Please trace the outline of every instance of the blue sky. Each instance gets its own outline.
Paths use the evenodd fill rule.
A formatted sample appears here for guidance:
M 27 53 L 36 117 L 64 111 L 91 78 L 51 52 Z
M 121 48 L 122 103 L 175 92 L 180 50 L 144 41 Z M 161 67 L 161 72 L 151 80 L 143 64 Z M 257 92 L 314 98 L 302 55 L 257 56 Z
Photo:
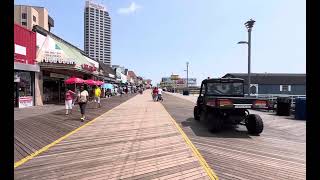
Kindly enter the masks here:
M 199 84 L 205 77 L 220 77 L 227 73 L 247 72 L 247 46 L 237 44 L 238 41 L 247 40 L 247 31 L 243 23 L 252 18 L 256 21 L 252 33 L 251 72 L 260 73 L 268 72 L 281 73 L 305 73 L 306 65 L 306 2 L 301 0 L 196 0 L 97 0 L 95 1 L 103 4 L 107 7 L 112 19 L 112 64 L 120 64 L 134 71 L 139 75 L 153 80 L 153 84 L 157 83 L 165 76 L 169 76 L 173 73 L 182 76 L 186 76 L 186 61 L 189 61 L 189 77 L 196 77 Z M 15 4 L 22 4 L 42 6 L 46 7 L 56 22 L 52 32 L 82 49 L 84 42 L 83 38 L 84 30 L 83 13 L 85 0 L 15 0 Z

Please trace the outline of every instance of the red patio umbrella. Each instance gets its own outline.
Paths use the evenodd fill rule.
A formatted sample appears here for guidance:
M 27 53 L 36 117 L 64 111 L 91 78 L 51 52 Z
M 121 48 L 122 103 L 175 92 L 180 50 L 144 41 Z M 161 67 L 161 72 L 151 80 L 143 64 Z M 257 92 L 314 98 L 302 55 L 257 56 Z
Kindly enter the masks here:
M 91 79 L 87 80 L 84 80 L 84 83 L 91 86 L 96 85 L 97 85 L 97 82 Z
M 84 80 L 80 78 L 74 77 L 72 77 L 70 78 L 66 80 L 65 79 L 65 84 L 79 84 L 84 83 Z
M 96 81 L 97 85 L 99 85 L 99 86 L 105 83 L 101 81 Z
M 84 83 L 84 80 L 80 78 L 74 77 L 72 77 L 70 78 L 66 80 L 65 79 L 65 84 L 74 84 L 74 91 L 76 91 L 76 84 L 80 84 Z

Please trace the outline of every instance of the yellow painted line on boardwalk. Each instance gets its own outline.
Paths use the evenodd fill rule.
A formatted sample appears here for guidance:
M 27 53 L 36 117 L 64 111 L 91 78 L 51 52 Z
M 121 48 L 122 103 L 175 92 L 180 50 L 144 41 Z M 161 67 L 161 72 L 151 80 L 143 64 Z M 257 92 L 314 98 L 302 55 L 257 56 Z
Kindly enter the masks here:
M 26 162 L 30 160 L 36 156 L 46 151 L 53 146 L 65 139 L 71 135 L 75 133 L 81 129 L 91 124 L 97 120 L 99 118 L 109 113 L 113 110 L 121 105 L 122 105 L 128 102 L 128 100 L 113 108 L 99 116 L 88 122 L 74 130 L 60 138 L 48 145 L 44 147 L 37 151 L 36 151 L 28 156 L 14 163 L 14 168 L 16 168 L 20 166 Z
M 210 167 L 205 160 L 201 154 L 194 145 L 184 132 L 180 126 L 178 125 L 174 119 L 170 114 L 165 108 L 163 105 L 161 105 L 164 110 L 168 113 L 171 120 L 178 130 L 182 136 L 186 143 L 191 149 L 193 153 L 198 159 L 201 165 L 204 169 L 207 174 L 210 178 L 212 180 L 218 180 L 218 177 Z

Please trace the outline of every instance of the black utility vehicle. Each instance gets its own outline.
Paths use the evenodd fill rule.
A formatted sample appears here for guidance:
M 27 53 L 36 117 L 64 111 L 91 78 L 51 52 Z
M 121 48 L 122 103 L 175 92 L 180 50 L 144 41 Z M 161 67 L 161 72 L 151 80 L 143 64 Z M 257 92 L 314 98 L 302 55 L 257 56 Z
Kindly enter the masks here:
M 237 78 L 220 78 L 218 79 L 207 79 L 203 80 L 201 86 L 199 96 L 197 100 L 197 104 L 194 108 L 194 119 L 203 121 L 207 123 L 208 129 L 211 132 L 216 132 L 222 129 L 223 125 L 227 123 L 245 125 L 249 133 L 259 135 L 263 130 L 263 122 L 260 116 L 256 114 L 249 114 L 248 109 L 267 109 L 267 99 L 260 99 L 253 97 L 245 97 L 244 92 L 244 80 Z

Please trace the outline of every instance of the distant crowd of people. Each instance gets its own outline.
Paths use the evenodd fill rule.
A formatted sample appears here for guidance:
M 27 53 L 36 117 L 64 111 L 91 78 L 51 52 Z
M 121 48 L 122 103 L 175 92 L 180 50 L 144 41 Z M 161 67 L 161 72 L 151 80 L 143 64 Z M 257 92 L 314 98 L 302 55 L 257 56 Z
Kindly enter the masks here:
M 74 107 L 75 103 L 79 104 L 79 106 L 81 114 L 81 119 L 82 123 L 86 118 L 85 114 L 86 110 L 86 106 L 88 102 L 94 100 L 92 101 L 96 104 L 96 108 L 100 108 L 101 106 L 101 101 L 102 91 L 100 87 L 99 86 L 95 86 L 92 88 L 87 88 L 86 89 L 84 85 L 80 85 L 80 89 L 76 90 L 76 92 L 72 91 L 71 88 L 66 87 L 65 98 L 65 105 L 66 113 L 64 114 L 68 115 L 72 113 L 73 105 Z M 139 87 L 135 87 L 122 86 L 118 87 L 114 87 L 113 89 L 107 88 L 109 89 L 104 90 L 104 97 L 110 98 L 112 96 L 123 96 L 124 94 L 135 93 L 139 91 L 141 94 L 144 89 L 145 88 Z

